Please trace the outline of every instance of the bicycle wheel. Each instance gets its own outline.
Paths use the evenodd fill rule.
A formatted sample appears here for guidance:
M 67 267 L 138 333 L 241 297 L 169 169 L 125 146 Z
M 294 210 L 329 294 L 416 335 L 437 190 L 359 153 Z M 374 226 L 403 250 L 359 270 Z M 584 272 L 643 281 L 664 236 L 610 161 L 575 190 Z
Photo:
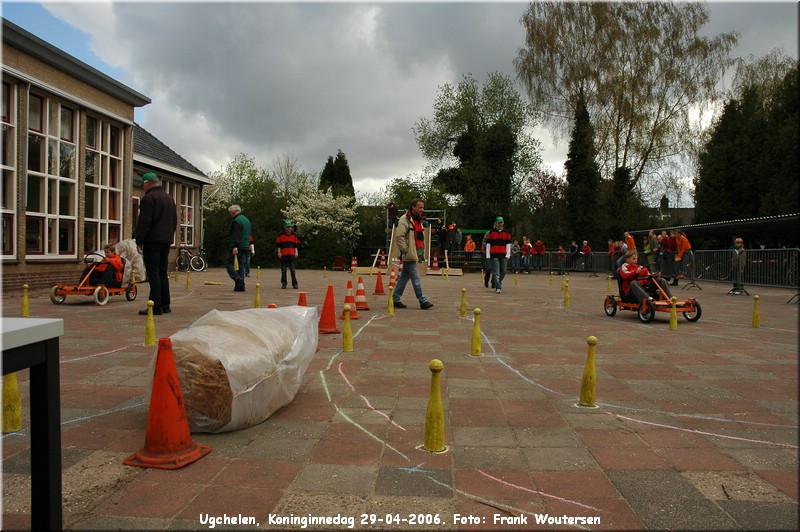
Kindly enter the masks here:
M 193 271 L 199 272 L 206 270 L 206 263 L 204 258 L 200 255 L 196 255 L 191 257 L 189 263 Z
M 179 253 L 179 254 L 176 260 L 176 267 L 178 271 L 183 272 L 187 272 L 190 266 L 189 259 L 183 253 Z

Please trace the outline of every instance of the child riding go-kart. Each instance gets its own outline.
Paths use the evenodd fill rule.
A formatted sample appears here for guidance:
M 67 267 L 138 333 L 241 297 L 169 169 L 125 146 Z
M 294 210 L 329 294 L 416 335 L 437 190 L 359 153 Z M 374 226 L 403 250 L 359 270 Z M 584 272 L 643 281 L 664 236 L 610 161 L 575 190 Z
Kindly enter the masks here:
M 78 285 L 55 284 L 49 293 L 52 303 L 59 305 L 65 301 L 67 295 L 81 295 L 92 296 L 98 305 L 105 305 L 111 295 L 120 295 L 124 293 L 127 300 L 132 301 L 136 299 L 137 293 L 137 286 L 132 282 L 122 287 L 122 276 L 125 260 L 115 253 L 113 246 L 107 245 L 104 249 L 106 256 L 96 252 L 90 253 L 84 257 L 84 261 L 87 265 L 82 274 Z
M 611 294 L 606 296 L 604 303 L 604 311 L 609 316 L 614 316 L 618 308 L 625 310 L 636 311 L 640 321 L 647 323 L 653 320 L 656 312 L 671 312 L 672 308 L 671 296 L 667 283 L 657 274 L 652 274 L 645 268 L 638 265 L 638 257 L 635 251 L 626 253 L 624 263 L 618 273 L 619 296 Z M 691 322 L 699 320 L 702 312 L 700 305 L 694 298 L 688 298 L 684 300 L 676 300 L 676 312 L 683 314 L 684 318 Z

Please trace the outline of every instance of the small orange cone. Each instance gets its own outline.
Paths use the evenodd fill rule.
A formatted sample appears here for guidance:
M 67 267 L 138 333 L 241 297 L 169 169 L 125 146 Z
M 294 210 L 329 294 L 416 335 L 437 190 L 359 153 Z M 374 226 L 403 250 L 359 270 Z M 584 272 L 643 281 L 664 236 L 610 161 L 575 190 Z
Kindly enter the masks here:
M 297 305 L 300 306 L 308 306 L 307 301 L 307 293 L 305 292 L 300 292 L 299 295 L 299 299 Z
M 324 334 L 336 334 L 342 332 L 337 329 L 337 325 L 335 313 L 334 292 L 332 285 L 328 285 L 327 291 L 323 306 L 322 312 L 320 318 L 318 332 Z
M 355 271 L 358 266 L 357 262 L 357 258 L 354 256 L 352 256 L 351 265 L 351 271 Z
M 375 290 L 372 295 L 385 295 L 385 293 L 382 278 L 382 272 L 378 270 L 378 274 L 376 282 Z
M 211 452 L 210 447 L 192 442 L 170 338 L 159 338 L 157 357 L 153 381 L 144 447 L 123 461 L 124 465 L 164 469 L 178 469 L 199 459 Z
M 434 254 L 433 265 L 431 269 L 435 271 L 435 270 L 439 270 L 438 259 L 438 255 L 436 254 Z
M 276 304 L 275 303 L 271 303 L 266 307 L 269 309 L 271 309 L 278 308 Z
M 348 279 L 347 290 L 344 305 L 349 305 L 350 307 L 349 316 L 351 320 L 356 319 L 360 319 L 360 316 L 358 316 L 356 307 L 355 298 L 353 294 L 353 290 L 352 281 Z M 345 312 L 344 309 L 339 319 L 345 319 Z
M 389 287 L 392 288 L 396 286 L 396 278 L 395 274 L 394 267 L 392 267 L 390 275 Z
M 386 256 L 384 252 L 381 257 L 380 268 L 382 269 L 386 269 L 387 267 Z
M 359 310 L 370 310 L 366 295 L 365 288 L 363 282 L 363 278 L 359 275 L 357 288 L 355 297 L 356 309 Z

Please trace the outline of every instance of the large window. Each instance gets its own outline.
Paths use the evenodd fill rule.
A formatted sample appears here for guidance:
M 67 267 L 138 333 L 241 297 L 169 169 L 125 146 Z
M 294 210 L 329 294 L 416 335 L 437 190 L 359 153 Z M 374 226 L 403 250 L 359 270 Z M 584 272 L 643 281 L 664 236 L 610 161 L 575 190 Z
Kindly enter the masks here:
M 195 219 L 195 208 L 197 192 L 197 187 L 187 186 L 184 185 L 181 190 L 180 199 L 178 206 L 179 214 L 179 230 L 181 243 L 191 247 L 195 245 L 194 237 L 195 233 L 194 229 Z
M 15 214 L 17 205 L 16 188 L 17 165 L 16 158 L 16 86 L 6 82 L 2 82 L 2 116 L 0 123 L 2 130 L 2 144 L 0 156 L 0 171 L 2 175 L 2 184 L 0 190 L 0 214 L 2 218 L 2 257 L 15 257 L 17 247 L 16 242 Z
M 123 131 L 118 125 L 93 116 L 86 116 L 86 148 L 85 193 L 84 214 L 85 218 L 84 235 L 84 251 L 88 252 L 99 248 L 106 242 L 116 243 L 121 239 L 122 213 L 123 147 Z M 96 246 L 91 250 L 88 246 Z
M 52 98 L 31 94 L 29 99 L 28 120 L 28 176 L 26 202 L 26 254 L 31 255 L 41 255 L 47 257 L 76 257 L 77 190 L 78 156 L 77 111 Z

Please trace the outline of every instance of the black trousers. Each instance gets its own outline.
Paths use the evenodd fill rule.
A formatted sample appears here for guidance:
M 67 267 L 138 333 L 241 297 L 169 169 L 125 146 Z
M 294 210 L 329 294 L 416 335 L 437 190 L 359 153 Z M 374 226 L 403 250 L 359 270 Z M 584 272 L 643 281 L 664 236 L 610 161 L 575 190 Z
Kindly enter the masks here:
M 150 290 L 149 299 L 154 302 L 153 311 L 157 312 L 170 307 L 170 289 L 169 285 L 168 264 L 170 244 L 145 243 L 142 247 L 142 255 Z

